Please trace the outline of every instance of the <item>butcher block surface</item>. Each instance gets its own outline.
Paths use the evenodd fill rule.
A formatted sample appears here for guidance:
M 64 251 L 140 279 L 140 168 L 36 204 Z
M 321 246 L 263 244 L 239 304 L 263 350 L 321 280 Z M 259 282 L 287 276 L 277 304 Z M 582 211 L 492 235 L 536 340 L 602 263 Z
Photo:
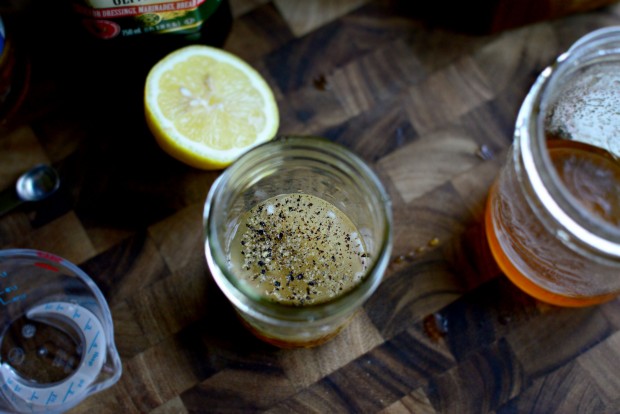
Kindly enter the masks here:
M 394 219 L 394 250 L 382 284 L 347 327 L 332 341 L 313 349 L 281 350 L 258 340 L 245 330 L 211 277 L 204 257 L 202 215 L 207 192 L 221 171 L 200 171 L 176 161 L 158 147 L 143 120 L 141 94 L 95 88 L 97 79 L 67 77 L 74 61 L 54 58 L 49 33 L 24 43 L 20 53 L 30 74 L 21 104 L 0 127 L 0 189 L 10 186 L 21 173 L 39 162 L 54 165 L 63 179 L 57 194 L 39 204 L 26 204 L 0 218 L 0 248 L 27 248 L 45 250 L 74 262 L 93 278 L 109 302 L 124 373 L 117 384 L 72 408 L 71 413 L 341 413 L 620 413 L 620 299 L 587 309 L 558 308 L 527 297 L 497 270 L 488 254 L 481 226 L 486 194 L 507 155 L 519 106 L 539 73 L 581 36 L 600 27 L 620 24 L 620 6 L 612 5 L 518 25 L 473 31 L 455 27 L 405 7 L 405 1 L 383 0 L 294 1 L 231 0 L 234 22 L 224 48 L 243 58 L 263 75 L 275 93 L 281 115 L 280 135 L 319 135 L 344 145 L 362 157 L 377 173 L 392 198 Z

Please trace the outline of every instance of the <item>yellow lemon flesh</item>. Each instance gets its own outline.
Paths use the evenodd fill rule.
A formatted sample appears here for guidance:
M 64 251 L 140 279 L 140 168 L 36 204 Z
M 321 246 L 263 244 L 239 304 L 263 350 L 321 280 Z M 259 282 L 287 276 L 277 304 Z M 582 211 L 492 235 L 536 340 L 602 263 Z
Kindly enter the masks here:
M 147 124 L 161 148 L 172 156 L 191 166 L 207 170 L 224 168 L 249 149 L 274 137 L 279 125 L 279 114 L 272 90 L 260 74 L 240 58 L 220 49 L 199 45 L 193 45 L 178 50 L 166 56 L 151 69 L 146 79 L 145 92 L 145 113 Z

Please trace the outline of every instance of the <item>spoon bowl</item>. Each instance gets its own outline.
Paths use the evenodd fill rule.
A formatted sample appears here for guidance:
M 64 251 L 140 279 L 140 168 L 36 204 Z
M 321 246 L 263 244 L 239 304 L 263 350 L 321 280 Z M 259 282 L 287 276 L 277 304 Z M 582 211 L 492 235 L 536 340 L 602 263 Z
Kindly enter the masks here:
M 34 167 L 27 171 L 19 177 L 14 187 L 12 187 L 0 192 L 0 216 L 5 214 L 14 209 L 24 202 L 35 202 L 40 201 L 52 195 L 60 187 L 60 178 L 55 169 L 50 166 L 41 164 Z
M 34 167 L 20 176 L 16 183 L 16 191 L 19 198 L 23 201 L 40 201 L 52 195 L 60 186 L 60 179 L 58 174 L 55 169 L 47 165 L 40 164 Z

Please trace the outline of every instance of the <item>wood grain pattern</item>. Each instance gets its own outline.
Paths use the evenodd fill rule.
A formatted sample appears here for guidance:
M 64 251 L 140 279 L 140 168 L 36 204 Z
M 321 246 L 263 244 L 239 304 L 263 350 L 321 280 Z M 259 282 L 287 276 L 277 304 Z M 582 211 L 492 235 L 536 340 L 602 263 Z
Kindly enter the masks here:
M 275 5 L 288 23 L 296 36 L 302 36 L 333 20 L 334 20 L 368 2 L 368 0 L 360 0 L 336 1 L 321 0 L 303 3 L 293 0 L 274 0 Z
M 588 309 L 561 309 L 532 300 L 501 275 L 488 253 L 481 222 L 486 194 L 507 154 L 518 109 L 535 77 L 577 38 L 596 28 L 620 23 L 620 6 L 616 5 L 506 30 L 487 24 L 474 34 L 416 15 L 404 2 L 395 0 L 349 0 L 310 2 L 275 0 L 231 0 L 235 22 L 224 47 L 245 59 L 264 75 L 276 94 L 281 114 L 280 134 L 318 134 L 351 148 L 375 169 L 393 200 L 395 246 L 392 259 L 381 286 L 338 337 L 315 349 L 281 350 L 258 341 L 244 329 L 209 274 L 203 254 L 202 211 L 207 191 L 220 172 L 200 172 L 169 158 L 157 146 L 143 123 L 140 80 L 120 89 L 98 88 L 88 73 L 79 72 L 80 58 L 52 48 L 54 38 L 32 33 L 20 39 L 33 67 L 27 98 L 15 116 L 0 126 L 0 188 L 10 185 L 20 173 L 35 163 L 53 163 L 63 178 L 62 190 L 41 204 L 26 205 L 0 218 L 0 248 L 25 247 L 47 250 L 75 262 L 94 278 L 109 302 L 124 373 L 117 385 L 80 403 L 70 413 L 343 412 L 378 413 L 610 413 L 620 411 L 620 300 Z

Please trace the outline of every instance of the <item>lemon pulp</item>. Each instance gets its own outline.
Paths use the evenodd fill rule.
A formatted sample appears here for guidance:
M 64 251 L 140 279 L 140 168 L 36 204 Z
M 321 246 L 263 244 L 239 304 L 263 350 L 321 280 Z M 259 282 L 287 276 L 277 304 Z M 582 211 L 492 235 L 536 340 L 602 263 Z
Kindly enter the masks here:
M 147 123 L 160 146 L 172 156 L 190 165 L 205 169 L 212 169 L 225 167 L 250 148 L 274 137 L 279 124 L 278 108 L 270 87 L 258 72 L 241 59 L 223 50 L 205 46 L 190 46 L 178 50 L 165 57 L 152 68 L 147 78 L 145 89 L 145 110 Z

